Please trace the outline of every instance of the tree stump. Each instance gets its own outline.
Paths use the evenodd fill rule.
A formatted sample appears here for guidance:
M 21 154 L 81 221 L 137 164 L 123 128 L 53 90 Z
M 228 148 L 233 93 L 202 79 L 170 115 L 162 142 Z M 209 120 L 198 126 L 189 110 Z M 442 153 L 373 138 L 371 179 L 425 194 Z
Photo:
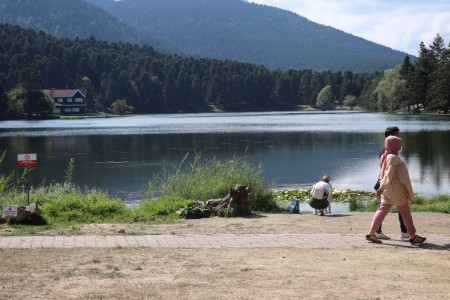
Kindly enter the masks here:
M 251 214 L 250 205 L 251 205 L 250 192 L 249 187 L 247 186 L 237 184 L 234 188 L 235 189 L 231 188 L 228 195 L 221 199 L 211 199 L 206 202 L 206 204 L 212 216 L 239 216 Z

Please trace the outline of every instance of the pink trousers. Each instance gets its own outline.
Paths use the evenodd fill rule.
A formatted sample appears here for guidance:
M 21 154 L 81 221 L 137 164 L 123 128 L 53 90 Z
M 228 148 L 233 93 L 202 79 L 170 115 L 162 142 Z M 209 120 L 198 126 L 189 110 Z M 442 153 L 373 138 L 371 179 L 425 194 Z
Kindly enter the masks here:
M 416 230 L 414 226 L 412 217 L 410 209 L 409 203 L 396 207 L 402 216 L 404 224 L 407 229 L 409 236 L 415 236 Z M 387 214 L 388 214 L 392 206 L 391 204 L 381 203 L 374 216 L 372 220 L 371 227 L 371 231 L 374 231 L 379 228 Z

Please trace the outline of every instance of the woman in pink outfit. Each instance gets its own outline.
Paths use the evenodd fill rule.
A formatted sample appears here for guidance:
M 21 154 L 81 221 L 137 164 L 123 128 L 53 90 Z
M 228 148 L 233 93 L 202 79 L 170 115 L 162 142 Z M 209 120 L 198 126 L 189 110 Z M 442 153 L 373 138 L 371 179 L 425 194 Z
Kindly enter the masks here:
M 377 196 L 381 196 L 381 204 L 377 210 L 372 220 L 370 231 L 366 236 L 366 240 L 375 243 L 383 242 L 377 238 L 375 234 L 376 230 L 381 224 L 393 205 L 395 205 L 402 216 L 410 238 L 409 240 L 412 245 L 417 245 L 425 242 L 426 238 L 416 235 L 416 230 L 414 226 L 409 204 L 409 201 L 414 201 L 414 196 L 408 171 L 406 164 L 402 161 L 398 155 L 402 148 L 402 139 L 396 136 L 390 136 L 385 139 L 385 147 L 384 152 L 380 158 L 380 165 L 381 169 L 380 174 L 380 187 L 376 192 Z

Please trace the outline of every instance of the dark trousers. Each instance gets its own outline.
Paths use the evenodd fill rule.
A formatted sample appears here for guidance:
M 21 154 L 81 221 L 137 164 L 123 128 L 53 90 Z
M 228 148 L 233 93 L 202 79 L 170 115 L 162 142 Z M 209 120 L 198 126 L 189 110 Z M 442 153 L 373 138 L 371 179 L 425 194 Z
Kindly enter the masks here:
M 324 199 L 318 199 L 312 198 L 309 202 L 309 204 L 312 208 L 317 209 L 324 209 L 328 207 L 330 203 L 327 199 L 327 197 L 322 198 Z

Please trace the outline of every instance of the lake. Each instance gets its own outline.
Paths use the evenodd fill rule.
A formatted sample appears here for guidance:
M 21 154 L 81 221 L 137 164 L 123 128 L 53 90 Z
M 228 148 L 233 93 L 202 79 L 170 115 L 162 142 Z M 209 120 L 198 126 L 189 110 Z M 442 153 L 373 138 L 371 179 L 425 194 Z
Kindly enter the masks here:
M 400 156 L 407 163 L 415 192 L 424 195 L 450 194 L 450 116 L 400 115 L 374 113 L 333 111 L 327 112 L 216 113 L 134 116 L 119 118 L 99 118 L 28 121 L 0 121 L 0 151 L 7 150 L 7 157 L 0 167 L 0 174 L 9 174 L 12 170 L 21 171 L 17 164 L 17 154 L 37 153 L 38 165 L 30 176 L 33 184 L 48 183 L 52 181 L 63 182 L 70 157 L 75 158 L 74 183 L 83 188 L 98 188 L 120 197 L 129 205 L 137 205 L 145 191 L 148 180 L 161 171 L 164 162 L 169 165 L 180 162 L 188 152 L 192 159 L 196 153 L 201 153 L 203 158 L 214 157 L 225 160 L 237 155 L 256 165 L 263 163 L 265 181 L 274 183 L 276 189 L 309 188 L 325 174 L 329 174 L 334 188 L 372 191 L 379 171 L 378 156 L 384 141 L 384 129 L 389 126 L 399 126 L 404 143 Z

